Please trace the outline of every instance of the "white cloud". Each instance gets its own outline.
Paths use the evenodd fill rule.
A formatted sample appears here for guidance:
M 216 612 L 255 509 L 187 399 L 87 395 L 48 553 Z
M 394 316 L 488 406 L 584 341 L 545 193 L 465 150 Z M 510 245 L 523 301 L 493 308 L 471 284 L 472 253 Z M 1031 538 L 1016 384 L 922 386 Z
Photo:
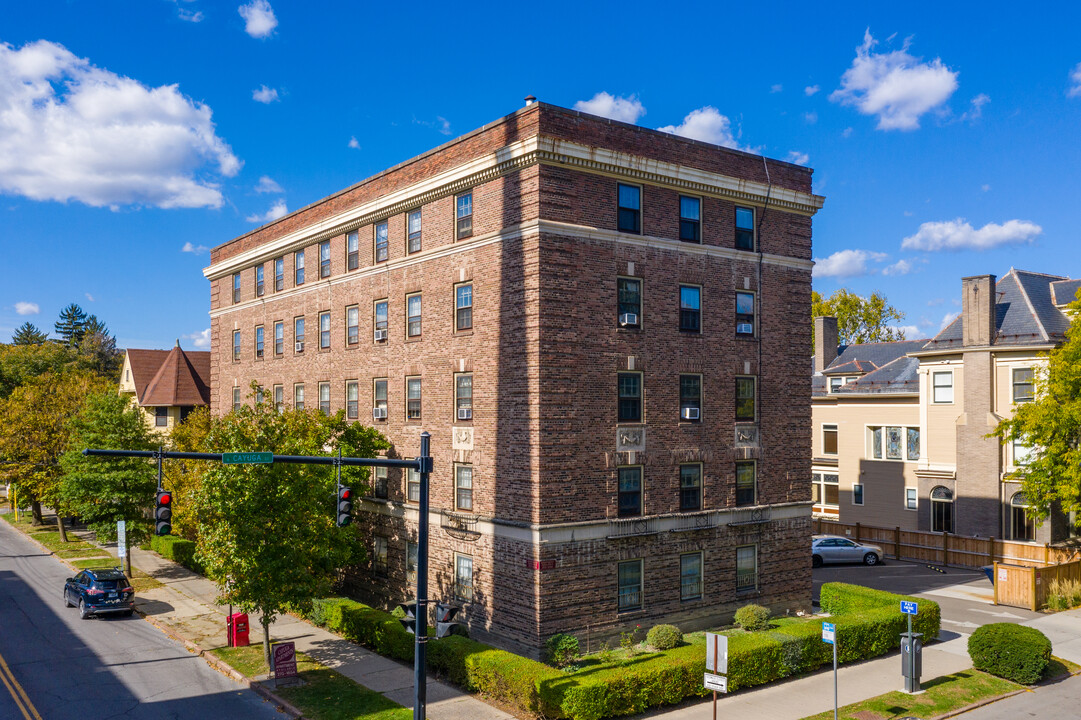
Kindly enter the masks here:
M 355 136 L 352 136 L 348 143 L 348 147 L 354 149 L 360 149 L 360 145 L 358 141 Z
M 253 0 L 251 2 L 238 8 L 238 12 L 246 21 L 245 31 L 253 38 L 264 38 L 270 36 L 277 25 L 278 21 L 268 1 L 264 0 Z
M 811 111 L 803 114 L 804 121 L 808 124 L 816 124 L 818 120 L 817 112 Z
M 772 94 L 779 93 L 783 91 L 783 84 L 775 84 L 771 86 L 770 93 Z
M 221 207 L 223 200 L 219 185 L 206 178 L 203 166 L 212 165 L 221 176 L 235 176 L 242 164 L 223 140 L 216 135 L 210 107 L 185 97 L 175 84 L 151 88 L 135 80 L 96 67 L 60 45 L 42 40 L 17 48 L 0 42 L 0 191 L 38 200 L 77 201 L 95 207 L 144 204 L 165 208 L 192 207 Z
M 694 110 L 688 114 L 680 125 L 676 126 L 671 125 L 658 128 L 660 131 L 725 147 L 738 149 L 750 152 L 756 152 L 754 148 L 741 147 L 738 142 L 738 136 L 733 135 L 729 118 L 710 105 Z
M 908 53 L 908 40 L 901 49 L 886 53 L 873 53 L 876 43 L 868 28 L 851 67 L 842 75 L 840 88 L 830 94 L 830 100 L 845 105 L 855 106 L 861 114 L 878 116 L 878 130 L 918 130 L 920 116 L 946 102 L 958 87 L 957 73 L 944 66 L 939 58 L 927 64 Z
M 842 132 L 842 137 L 847 138 L 851 136 L 853 132 L 853 128 L 851 127 L 846 127 Z
M 182 338 L 191 340 L 194 347 L 201 350 L 209 350 L 211 346 L 211 329 L 208 328 L 200 332 L 183 335 Z
M 260 178 L 254 190 L 258 193 L 268 193 L 279 194 L 284 193 L 283 188 L 275 181 L 268 176 L 260 176 Z
M 619 121 L 633 124 L 641 117 L 646 114 L 646 109 L 634 94 L 627 97 L 615 97 L 603 91 L 596 94 L 589 101 L 577 101 L 574 106 L 575 110 Z
M 179 7 L 177 7 L 177 16 L 182 20 L 193 23 L 200 23 L 204 18 L 202 11 L 194 11 Z
M 923 223 L 915 234 L 902 240 L 902 249 L 931 251 L 972 249 L 973 250 L 985 250 L 1003 245 L 1029 243 L 1042 233 L 1042 228 L 1035 223 L 1014 219 L 1003 224 L 989 223 L 977 230 L 962 218 L 950 221 L 932 222 Z
M 875 270 L 867 266 L 869 261 L 882 262 L 888 259 L 888 254 L 862 250 L 843 250 L 834 253 L 827 258 L 823 259 L 815 258 L 815 265 L 811 275 L 815 278 L 823 278 L 827 277 L 844 278 L 872 274 Z
M 435 126 L 441 134 L 446 135 L 451 135 L 451 129 L 450 122 L 446 119 L 440 116 L 437 116 Z
M 194 245 L 190 242 L 186 242 L 182 247 L 181 252 L 199 255 L 203 254 L 209 251 L 209 247 L 202 245 Z
M 984 93 L 980 93 L 971 100 L 969 111 L 962 114 L 958 121 L 973 120 L 980 118 L 982 114 L 982 107 L 991 101 L 990 97 Z
M 939 331 L 941 332 L 961 314 L 958 312 L 951 312 L 944 315 L 940 324 Z
M 987 192 L 991 190 L 991 185 L 989 184 L 983 184 L 982 186 L 981 184 L 981 189 L 983 192 Z
M 906 339 L 918 339 L 922 337 L 922 334 L 919 327 L 915 325 L 908 325 L 904 326 L 889 326 L 891 329 L 902 332 Z
M 15 302 L 15 310 L 17 314 L 22 316 L 36 314 L 40 312 L 39 304 L 25 301 Z
M 899 275 L 905 275 L 913 271 L 914 267 L 914 262 L 909 260 L 902 259 L 882 269 L 882 274 L 888 276 Z
M 1081 97 L 1081 62 L 1079 62 L 1070 73 L 1070 77 L 1071 85 L 1067 92 L 1067 97 Z
M 805 95 L 809 97 L 814 95 L 820 91 L 820 86 L 816 84 L 812 86 L 808 86 L 804 88 Z
M 279 100 L 279 95 L 277 89 L 271 88 L 264 84 L 259 88 L 253 91 L 252 96 L 253 100 L 265 104 L 269 104 Z
M 280 198 L 274 204 L 265 214 L 253 214 L 246 217 L 247 222 L 260 223 L 264 223 L 273 221 L 285 216 L 288 212 L 285 200 Z
M 930 307 L 936 306 L 942 304 L 944 301 L 944 299 L 940 297 L 938 298 L 933 298 L 927 301 L 927 305 Z
M 788 153 L 787 161 L 794 164 L 801 165 L 806 165 L 809 161 L 809 155 L 805 153 L 793 150 Z
M 95 297 L 88 292 L 86 293 L 84 293 L 84 294 L 86 298 L 89 302 L 95 302 Z

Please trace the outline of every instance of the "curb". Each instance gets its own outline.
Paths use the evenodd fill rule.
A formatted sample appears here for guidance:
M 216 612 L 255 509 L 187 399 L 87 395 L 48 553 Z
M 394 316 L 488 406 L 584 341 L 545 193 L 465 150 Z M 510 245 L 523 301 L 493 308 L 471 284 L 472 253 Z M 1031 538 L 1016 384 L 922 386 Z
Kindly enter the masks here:
M 945 720 L 984 706 L 1027 692 L 1032 692 L 1032 690 L 1023 688 L 1023 689 L 1012 691 L 1003 695 L 985 699 L 934 717 L 930 720 Z

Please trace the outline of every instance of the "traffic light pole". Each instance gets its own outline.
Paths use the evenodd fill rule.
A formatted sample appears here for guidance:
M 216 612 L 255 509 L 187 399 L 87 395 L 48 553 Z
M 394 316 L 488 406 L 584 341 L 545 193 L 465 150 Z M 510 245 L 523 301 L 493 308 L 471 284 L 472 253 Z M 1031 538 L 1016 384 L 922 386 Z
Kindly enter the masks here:
M 428 614 L 427 609 L 427 591 L 429 508 L 429 474 L 432 468 L 432 459 L 430 453 L 430 434 L 425 431 L 420 434 L 420 455 L 417 459 L 421 462 L 418 531 L 416 614 L 414 673 L 414 697 L 413 720 L 426 720 L 426 655 Z

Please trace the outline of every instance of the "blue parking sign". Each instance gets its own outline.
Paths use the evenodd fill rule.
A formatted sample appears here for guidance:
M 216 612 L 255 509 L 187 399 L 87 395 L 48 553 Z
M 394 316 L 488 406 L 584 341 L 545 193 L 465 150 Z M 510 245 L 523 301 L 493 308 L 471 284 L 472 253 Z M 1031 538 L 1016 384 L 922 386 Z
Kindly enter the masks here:
M 918 606 L 917 602 L 911 601 L 901 601 L 900 604 L 901 613 L 909 615 L 918 615 Z
M 826 622 L 823 622 L 822 627 L 822 640 L 827 643 L 834 644 L 835 640 L 835 624 Z

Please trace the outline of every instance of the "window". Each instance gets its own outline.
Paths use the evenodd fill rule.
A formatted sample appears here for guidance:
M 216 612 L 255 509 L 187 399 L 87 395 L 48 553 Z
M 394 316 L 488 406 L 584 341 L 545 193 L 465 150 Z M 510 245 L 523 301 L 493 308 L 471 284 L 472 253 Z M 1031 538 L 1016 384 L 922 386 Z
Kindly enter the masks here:
M 378 576 L 387 576 L 387 538 L 378 536 L 373 537 L 373 550 L 372 563 L 373 573 Z
M 320 349 L 329 349 L 331 339 L 330 316 L 330 312 L 324 312 L 319 314 L 320 338 Z
M 299 410 L 305 410 L 304 386 L 303 382 L 294 385 L 294 409 Z
M 388 223 L 386 221 L 374 225 L 375 262 L 385 262 L 388 258 L 389 239 L 388 234 Z
M 274 325 L 274 351 L 275 355 L 280 356 L 283 354 L 284 344 L 284 325 L 282 321 L 277 321 Z
M 871 448 L 870 457 L 877 460 L 902 460 L 915 461 L 920 459 L 920 428 L 912 427 L 905 428 L 894 426 L 868 427 L 868 438 Z
M 756 418 L 756 377 L 743 376 L 735 379 L 735 421 L 753 422 Z
M 232 391 L 232 408 L 234 412 L 238 412 L 241 407 L 241 392 L 239 387 L 234 387 Z
M 906 431 L 906 459 L 910 461 L 915 461 L 920 459 L 920 428 L 909 427 Z
M 682 601 L 700 599 L 702 595 L 702 553 L 689 553 L 680 555 L 680 596 Z
M 262 264 L 255 266 L 255 291 L 257 297 L 262 297 L 264 294 L 264 266 Z
M 633 233 L 639 234 L 641 230 L 640 220 L 641 214 L 641 188 L 636 186 L 618 184 L 618 231 Z
M 238 330 L 233 330 L 233 362 L 240 362 L 241 352 L 241 332 Z
M 284 288 L 284 257 L 274 258 L 274 274 L 275 292 L 281 292 Z
M 456 239 L 463 239 L 473 236 L 473 231 L 472 219 L 473 213 L 473 204 L 472 191 L 456 197 Z
M 750 208 L 737 207 L 735 210 L 735 247 L 738 249 L 754 251 L 755 247 L 754 218 L 754 210 Z
M 376 379 L 374 382 L 373 401 L 374 400 L 373 406 L 374 410 L 373 415 L 374 419 L 386 419 L 387 415 L 387 379 Z
M 953 533 L 953 492 L 945 487 L 940 486 L 933 489 L 930 494 L 931 526 L 931 532 Z
M 641 323 L 641 294 L 642 282 L 638 279 L 617 277 L 617 320 L 620 326 L 627 327 L 639 327 Z
M 241 298 L 241 274 L 239 272 L 233 274 L 232 278 L 233 282 L 233 303 L 239 303 Z
M 852 501 L 853 505 L 864 505 L 863 494 L 863 485 L 859 483 L 854 483 L 852 487 Z
M 1032 447 L 1026 444 L 1021 439 L 1015 438 L 1011 440 L 1013 466 L 1020 466 L 1027 465 L 1030 460 L 1032 452 Z
M 376 341 L 386 340 L 388 327 L 388 302 L 385 300 L 375 302 L 375 319 L 374 324 Z
M 408 245 L 407 249 L 408 253 L 415 253 L 421 251 L 421 238 L 422 218 L 421 211 L 419 209 L 408 214 L 407 223 Z
M 679 198 L 680 208 L 680 218 L 679 237 L 680 241 L 701 243 L 700 226 L 700 199 L 682 196 Z
M 305 255 L 303 250 L 295 252 L 295 285 L 297 286 L 302 285 L 305 281 Z
M 679 377 L 680 403 L 680 419 L 686 421 L 699 422 L 701 413 L 701 385 L 702 379 L 700 375 L 682 374 Z
M 356 270 L 359 266 L 359 232 L 352 232 L 347 235 L 347 270 Z
M 472 400 L 473 398 L 473 388 L 472 383 L 473 377 L 471 373 L 455 375 L 455 399 L 456 419 L 460 421 L 463 420 L 471 420 L 473 416 Z
M 829 392 L 833 393 L 840 389 L 844 384 L 844 377 L 829 377 Z
M 319 244 L 320 268 L 320 277 L 325 278 L 329 277 L 331 273 L 330 254 L 330 241 L 324 241 Z
M 917 488 L 905 488 L 905 507 L 909 510 L 917 510 L 918 506 L 917 495 Z
M 471 602 L 473 597 L 473 557 L 466 555 L 455 554 L 455 573 L 454 596 L 459 600 L 465 602 Z
M 407 337 L 421 337 L 421 330 L 422 298 L 421 294 L 407 296 Z
M 680 286 L 680 311 L 679 330 L 686 332 L 700 332 L 701 328 L 700 320 L 701 308 L 701 288 L 691 286 Z
M 388 498 L 388 468 L 384 467 L 374 467 L 374 474 L 373 493 L 376 498 L 384 499 Z
M 355 420 L 359 418 L 358 397 L 358 384 L 355 380 L 346 382 L 346 403 L 347 419 Z
M 407 541 L 406 546 L 406 579 L 408 584 L 415 585 L 417 578 L 418 553 L 419 545 L 413 542 Z
M 736 292 L 736 331 L 737 335 L 749 335 L 753 336 L 755 331 L 755 297 L 753 293 L 741 292 Z
M 295 353 L 302 353 L 304 349 L 305 333 L 305 320 L 303 316 L 295 318 L 294 325 Z
M 318 384 L 319 400 L 319 410 L 325 415 L 330 415 L 330 384 L 327 382 L 322 382 Z
M 693 511 L 700 510 L 702 506 L 702 466 L 698 464 L 680 465 L 680 511 Z
M 346 309 L 347 345 L 356 345 L 359 341 L 359 309 L 356 305 Z
M 756 502 L 756 473 L 755 462 L 751 461 L 747 462 L 737 462 L 735 467 L 736 481 L 736 505 L 741 506 L 754 505 Z
M 1035 524 L 1034 519 L 1028 511 L 1030 506 L 1024 493 L 1019 492 L 1013 495 L 1010 501 L 1010 523 L 1011 539 L 1023 541 L 1035 541 Z
M 421 378 L 407 378 L 407 399 L 406 414 L 407 420 L 421 420 Z
M 160 406 L 155 408 L 155 425 L 158 427 L 167 427 L 168 423 L 168 407 L 162 407 Z
M 257 326 L 255 329 L 255 354 L 257 359 L 262 359 L 264 356 L 264 326 Z
M 280 414 L 284 409 L 284 394 L 282 385 L 273 385 L 273 395 L 275 408 Z
M 460 511 L 473 512 L 473 485 L 472 481 L 473 473 L 473 469 L 471 465 L 455 465 L 455 509 Z
M 901 448 L 902 438 L 901 429 L 898 427 L 887 427 L 885 436 L 886 446 L 886 450 L 885 454 L 887 459 L 901 459 L 902 452 Z
M 618 422 L 641 422 L 642 414 L 641 373 L 618 373 Z
M 814 472 L 812 477 L 813 481 L 812 488 L 812 501 L 815 506 L 826 507 L 838 507 L 839 499 L 839 475 L 834 473 Z
M 753 545 L 736 547 L 736 591 L 747 590 L 754 590 L 757 586 L 757 546 Z
M 413 468 L 406 468 L 406 498 L 408 502 L 418 503 L 420 499 L 420 492 L 421 488 L 420 479 L 420 473 Z
M 255 395 L 255 405 L 261 405 L 264 401 L 264 392 L 263 387 L 260 385 L 256 386 Z
M 1030 402 L 1034 399 L 1033 368 L 1015 368 L 1012 372 L 1012 393 L 1014 402 Z
M 951 370 L 950 372 L 932 372 L 933 400 L 934 403 L 953 403 L 953 374 Z
M 643 562 L 641 559 L 618 563 L 618 611 L 638 610 L 643 606 Z
M 618 469 L 618 504 L 617 513 L 619 517 L 638 516 L 642 514 L 642 469 L 639 465 L 634 467 L 622 467 Z
M 473 288 L 472 283 L 468 284 L 457 286 L 455 290 L 455 327 L 456 331 L 470 330 L 473 326 L 472 320 L 473 300 Z
M 822 429 L 822 452 L 826 455 L 838 455 L 838 426 L 835 424 L 823 424 Z

